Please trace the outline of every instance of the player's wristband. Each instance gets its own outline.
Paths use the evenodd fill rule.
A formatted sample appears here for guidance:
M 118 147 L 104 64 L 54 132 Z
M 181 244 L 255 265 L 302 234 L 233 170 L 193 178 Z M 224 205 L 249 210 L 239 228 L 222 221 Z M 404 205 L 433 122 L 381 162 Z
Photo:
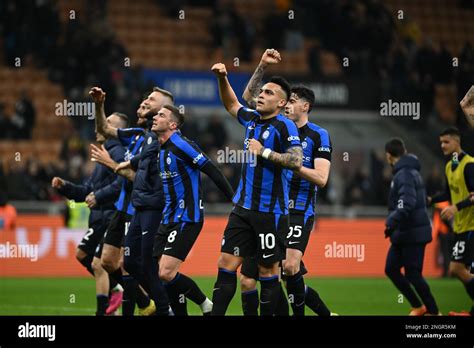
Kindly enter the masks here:
M 262 157 L 265 159 L 268 159 L 272 150 L 268 148 L 265 148 L 262 153 Z

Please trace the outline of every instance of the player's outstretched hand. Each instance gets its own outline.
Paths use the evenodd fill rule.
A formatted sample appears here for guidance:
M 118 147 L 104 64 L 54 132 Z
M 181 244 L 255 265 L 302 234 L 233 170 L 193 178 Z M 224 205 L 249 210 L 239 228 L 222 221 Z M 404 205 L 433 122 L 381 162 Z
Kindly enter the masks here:
M 263 54 L 261 59 L 261 63 L 269 65 L 272 64 L 278 64 L 281 60 L 281 56 L 279 52 L 277 50 L 273 49 L 267 49 Z
M 109 154 L 103 145 L 100 148 L 91 143 L 91 159 L 92 161 L 100 163 L 107 166 L 112 160 Z
M 106 93 L 100 88 L 98 87 L 94 87 L 90 90 L 89 94 L 91 97 L 94 103 L 103 103 L 105 100 Z
M 60 189 L 60 188 L 64 187 L 65 183 L 65 181 L 61 178 L 57 177 L 53 177 L 52 182 L 52 187 L 56 189 Z
M 211 69 L 214 74 L 218 77 L 223 77 L 227 76 L 227 73 L 225 65 L 222 63 L 217 63 L 213 65 Z
M 90 192 L 86 197 L 85 201 L 88 207 L 91 208 L 95 207 L 97 204 L 97 203 L 94 192 Z
M 130 161 L 127 161 L 119 163 L 115 169 L 114 170 L 114 171 L 116 174 L 119 170 L 124 169 L 130 168 L 131 164 Z
M 456 205 L 450 205 L 442 210 L 440 214 L 441 218 L 446 221 L 447 221 L 451 220 L 458 211 Z

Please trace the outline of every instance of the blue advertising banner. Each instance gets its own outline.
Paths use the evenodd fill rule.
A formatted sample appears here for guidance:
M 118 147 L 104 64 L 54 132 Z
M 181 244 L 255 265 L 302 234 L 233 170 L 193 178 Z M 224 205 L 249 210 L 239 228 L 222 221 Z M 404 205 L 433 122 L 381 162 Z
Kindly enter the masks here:
M 212 72 L 167 71 L 144 69 L 144 76 L 145 80 L 150 80 L 160 87 L 172 92 L 175 98 L 175 104 L 179 105 L 194 106 L 222 106 L 219 96 L 217 80 Z M 240 100 L 246 85 L 251 75 L 247 73 L 239 73 L 231 72 L 229 75 L 229 80 L 237 96 Z

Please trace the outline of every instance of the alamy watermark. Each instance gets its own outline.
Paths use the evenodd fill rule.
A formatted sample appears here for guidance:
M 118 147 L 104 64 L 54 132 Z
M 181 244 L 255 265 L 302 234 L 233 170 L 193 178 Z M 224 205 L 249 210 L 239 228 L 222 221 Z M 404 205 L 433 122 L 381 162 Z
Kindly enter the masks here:
M 56 116 L 61 116 L 82 117 L 86 117 L 90 120 L 95 119 L 95 106 L 93 102 L 71 102 L 64 99 L 63 101 L 55 104 L 55 112 Z
M 326 258 L 353 258 L 362 263 L 365 259 L 365 244 L 339 244 L 335 241 L 331 244 L 326 244 L 325 247 L 325 254 L 324 254 Z
M 6 242 L 5 244 L 0 244 L 0 258 L 29 258 L 31 262 L 36 262 L 38 259 L 38 244 L 19 244 L 21 245 L 14 244 L 10 244 L 10 242 Z
M 413 120 L 418 120 L 420 117 L 420 102 L 402 102 L 392 101 L 390 98 L 388 101 L 380 103 L 380 116 L 403 117 L 412 117 Z
M 225 163 L 229 164 L 240 163 L 248 163 L 250 167 L 255 167 L 257 164 L 257 155 L 247 150 L 240 149 L 238 150 L 229 148 L 228 146 L 223 149 L 219 149 L 217 152 L 217 162 L 221 164 Z

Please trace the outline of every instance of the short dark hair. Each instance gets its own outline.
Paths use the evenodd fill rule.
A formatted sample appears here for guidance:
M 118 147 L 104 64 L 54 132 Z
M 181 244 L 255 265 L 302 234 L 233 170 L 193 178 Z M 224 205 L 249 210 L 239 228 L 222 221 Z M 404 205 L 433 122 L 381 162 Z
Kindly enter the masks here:
M 163 108 L 170 110 L 173 116 L 176 120 L 177 122 L 178 128 L 181 128 L 184 123 L 184 114 L 180 112 L 180 110 L 176 107 L 174 105 L 166 104 L 162 106 L 164 107 Z
M 398 138 L 392 138 L 392 139 L 388 141 L 385 145 L 385 151 L 391 155 L 395 157 L 400 157 L 406 153 L 406 148 L 404 143 L 402 139 Z
M 297 94 L 298 98 L 303 99 L 307 102 L 309 103 L 309 108 L 308 112 L 310 112 L 312 109 L 314 105 L 315 101 L 315 95 L 313 91 L 309 88 L 303 85 L 298 85 L 291 88 L 291 93 Z
M 449 127 L 441 132 L 439 136 L 443 136 L 447 135 L 456 136 L 460 138 L 461 136 L 461 134 L 458 128 L 454 127 Z
M 286 98 L 287 102 L 289 99 L 291 94 L 291 90 L 290 85 L 286 79 L 280 76 L 272 76 L 268 82 L 269 83 L 273 83 L 279 85 L 285 93 L 287 97 Z
M 157 86 L 156 86 L 154 87 L 153 88 L 153 92 L 158 92 L 164 95 L 169 97 L 174 104 L 174 98 L 173 94 L 169 91 L 161 88 Z
M 127 115 L 123 113 L 119 112 L 113 112 L 112 115 L 114 115 L 120 118 L 123 122 L 124 126 L 123 128 L 128 128 L 129 124 L 129 119 Z

